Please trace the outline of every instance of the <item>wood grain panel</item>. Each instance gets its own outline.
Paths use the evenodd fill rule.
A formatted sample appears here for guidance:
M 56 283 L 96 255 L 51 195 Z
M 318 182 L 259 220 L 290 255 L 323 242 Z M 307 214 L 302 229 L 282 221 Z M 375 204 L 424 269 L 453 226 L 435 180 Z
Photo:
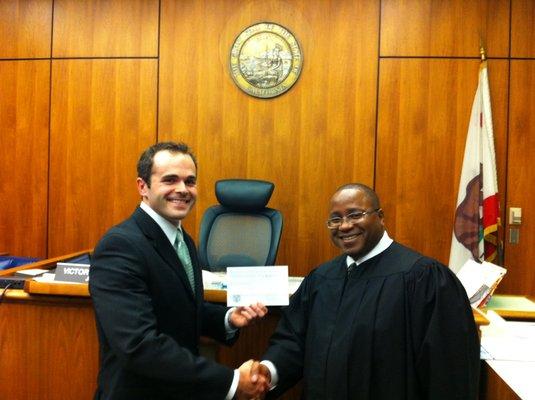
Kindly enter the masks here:
M 158 22 L 159 4 L 158 0 L 91 0 L 87 1 L 69 0 L 55 0 L 54 5 L 54 26 L 53 53 L 54 57 L 117 57 L 122 56 L 155 57 L 158 53 Z
M 52 16 L 52 0 L 2 0 L 0 3 L 0 58 L 37 58 L 50 57 L 50 48 Z
M 0 69 L 0 146 L 3 150 L 0 160 L 0 203 L 2 207 L 0 214 L 0 249 L 16 256 L 46 257 L 47 213 L 48 142 L 50 61 L 0 61 Z
M 337 253 L 330 244 L 324 224 L 329 196 L 340 184 L 355 180 L 373 183 L 374 138 L 379 2 L 372 1 L 315 2 L 313 8 L 308 1 L 280 1 L 270 0 L 251 2 L 228 0 L 219 2 L 201 1 L 162 1 L 159 140 L 184 140 L 193 146 L 199 158 L 199 199 L 196 212 L 186 223 L 190 230 L 196 231 L 204 209 L 215 203 L 214 182 L 219 179 L 235 177 L 264 179 L 274 182 L 276 186 L 270 206 L 281 210 L 285 218 L 283 235 L 277 263 L 289 265 L 291 274 L 306 274 L 312 267 Z M 295 86 L 282 96 L 267 100 L 250 97 L 235 86 L 228 71 L 228 55 L 234 38 L 249 25 L 266 20 L 277 22 L 291 31 L 300 42 L 304 59 L 302 74 Z M 181 21 L 198 21 L 195 25 Z
M 481 361 L 480 391 L 479 395 L 479 399 L 484 400 L 522 400 L 487 363 L 486 361 Z
M 429 60 L 385 59 L 381 61 L 380 76 L 378 133 L 376 179 L 376 189 L 382 200 L 388 232 L 397 240 L 447 264 L 449 257 L 453 220 L 470 112 L 478 81 L 479 60 Z M 491 61 L 489 69 L 499 181 L 499 187 L 504 189 L 505 173 L 507 95 L 508 66 L 506 61 Z M 503 191 L 501 191 L 501 204 L 503 204 Z
M 44 301 L 40 302 L 24 303 L 5 301 L 0 308 L 0 354 L 2 354 L 2 371 L 0 375 L 1 397 L 7 399 L 28 400 L 38 398 L 42 400 L 70 400 L 74 399 L 91 400 L 96 387 L 96 378 L 98 370 L 98 344 L 91 300 L 81 300 L 69 299 L 62 304 Z
M 511 22 L 511 57 L 535 57 L 535 2 L 532 0 L 513 0 L 511 10 L 512 15 Z
M 92 248 L 100 237 L 109 227 L 127 217 L 135 208 L 139 200 L 136 188 L 136 164 L 142 150 L 156 141 L 156 87 L 157 65 L 155 60 L 62 60 L 53 62 L 52 105 L 50 156 L 51 160 L 50 172 L 49 257 L 85 248 Z
M 476 0 L 472 1 L 458 0 L 382 0 L 381 5 L 381 56 L 479 56 L 480 36 L 485 41 L 489 57 L 507 57 L 509 52 L 509 0 Z
M 500 293 L 509 293 L 531 295 L 535 294 L 535 270 L 532 265 L 535 257 L 535 210 L 534 206 L 535 202 L 535 172 L 531 165 L 535 156 L 535 94 L 532 89 L 535 84 L 535 61 L 513 61 L 511 65 L 511 86 L 510 105 L 507 189 L 507 207 L 522 207 L 522 224 L 518 227 L 520 235 L 518 244 L 505 243 L 505 264 L 508 268 L 507 274 L 499 287 Z M 507 221 L 507 228 L 514 228 Z

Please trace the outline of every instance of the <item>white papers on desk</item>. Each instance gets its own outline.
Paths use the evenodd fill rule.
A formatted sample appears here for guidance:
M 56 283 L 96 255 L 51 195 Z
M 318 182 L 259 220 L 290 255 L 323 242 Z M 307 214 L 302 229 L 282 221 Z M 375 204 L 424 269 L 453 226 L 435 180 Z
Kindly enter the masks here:
M 49 272 L 49 270 L 47 269 L 28 269 L 26 270 L 20 270 L 16 272 L 15 272 L 14 276 L 25 277 L 36 277 L 44 274 Z
M 54 282 L 55 276 L 55 274 L 53 273 L 44 273 L 43 275 L 39 276 L 33 278 L 34 281 L 47 283 Z
M 304 277 L 290 277 L 288 278 L 289 290 L 289 294 L 292 295 L 295 293 L 300 286 L 304 279 Z
M 33 278 L 34 281 L 45 283 L 51 283 L 60 284 L 58 283 L 65 284 L 79 284 L 75 282 L 61 281 L 55 280 L 55 273 L 44 273 L 43 275 L 39 276 Z
M 202 270 L 202 273 L 204 290 L 227 290 L 227 280 L 225 272 L 213 272 L 205 270 Z M 305 277 L 290 276 L 288 279 L 288 293 L 291 297 L 297 290 L 301 284 Z
M 207 270 L 202 270 L 203 286 L 205 290 L 226 290 L 227 285 L 226 282 L 226 272 L 219 272 L 215 273 Z
M 535 362 L 506 361 L 496 360 L 487 360 L 487 362 L 491 367 L 510 388 L 518 395 L 520 399 L 527 400 L 535 400 L 535 386 L 532 382 L 535 375 Z
M 288 266 L 269 266 L 267 267 L 227 267 L 227 306 L 244 306 L 260 302 L 268 306 L 289 305 Z
M 481 340 L 481 345 L 492 360 L 513 361 L 526 361 L 535 362 L 535 323 L 529 322 L 505 321 L 493 311 L 489 310 L 486 315 L 490 322 L 489 326 L 481 326 L 482 335 Z

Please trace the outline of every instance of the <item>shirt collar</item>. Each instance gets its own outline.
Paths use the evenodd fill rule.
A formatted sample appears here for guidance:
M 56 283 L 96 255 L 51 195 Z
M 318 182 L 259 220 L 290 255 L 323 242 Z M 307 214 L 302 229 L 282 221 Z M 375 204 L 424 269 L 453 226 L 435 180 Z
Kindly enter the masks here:
M 393 242 L 393 241 L 385 230 L 382 237 L 373 249 L 362 257 L 361 257 L 356 260 L 354 260 L 351 256 L 347 255 L 346 260 L 347 266 L 351 265 L 352 263 L 356 263 L 357 266 L 364 262 L 381 253 L 387 249 Z
M 142 201 L 139 207 L 144 210 L 158 225 L 162 230 L 172 245 L 175 243 L 175 240 L 178 233 L 178 230 L 182 231 L 180 221 L 178 227 L 173 224 L 155 211 L 146 203 Z

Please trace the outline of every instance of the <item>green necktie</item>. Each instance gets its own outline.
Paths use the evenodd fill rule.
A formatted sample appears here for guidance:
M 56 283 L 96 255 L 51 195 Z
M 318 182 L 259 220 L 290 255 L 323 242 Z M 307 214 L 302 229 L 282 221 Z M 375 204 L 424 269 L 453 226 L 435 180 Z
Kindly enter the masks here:
M 195 293 L 195 287 L 193 266 L 192 265 L 191 260 L 187 246 L 184 240 L 182 230 L 178 229 L 174 244 L 175 249 L 180 260 L 183 265 L 185 271 L 192 289 L 193 293 Z

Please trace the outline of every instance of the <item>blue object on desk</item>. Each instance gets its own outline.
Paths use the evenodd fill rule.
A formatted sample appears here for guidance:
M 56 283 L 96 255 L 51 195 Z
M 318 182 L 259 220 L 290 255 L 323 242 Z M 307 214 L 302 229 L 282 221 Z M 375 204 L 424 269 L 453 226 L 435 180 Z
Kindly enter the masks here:
M 67 263 L 82 264 L 90 264 L 90 255 L 87 253 L 69 259 L 61 261 Z
M 38 258 L 17 257 L 11 256 L 0 256 L 0 270 L 5 269 L 13 268 L 16 267 L 35 262 L 39 260 Z

